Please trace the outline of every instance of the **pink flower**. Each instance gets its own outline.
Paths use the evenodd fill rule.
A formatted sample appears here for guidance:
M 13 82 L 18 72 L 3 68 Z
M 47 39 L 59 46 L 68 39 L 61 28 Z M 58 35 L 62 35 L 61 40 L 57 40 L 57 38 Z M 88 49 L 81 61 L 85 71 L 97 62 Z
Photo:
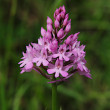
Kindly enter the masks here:
M 80 75 L 83 75 L 89 78 L 91 78 L 90 70 L 86 67 L 85 52 L 84 50 L 85 46 L 86 45 L 80 45 L 80 41 L 78 41 L 78 36 L 80 32 L 67 36 L 71 29 L 71 18 L 69 21 L 69 14 L 67 14 L 64 6 L 57 8 L 56 11 L 54 13 L 54 23 L 53 23 L 51 18 L 49 17 L 47 17 L 47 27 L 46 31 L 42 26 L 41 29 L 41 34 L 42 36 L 38 39 L 38 43 L 31 43 L 31 45 L 27 46 L 26 47 L 26 53 L 23 52 L 22 62 L 21 60 L 19 63 L 22 71 L 21 72 L 21 73 L 30 71 L 33 69 L 35 70 L 42 75 L 47 78 L 51 80 L 54 74 L 55 72 L 55 76 L 58 80 L 59 81 L 63 81 L 67 79 L 72 76 L 75 72 L 79 72 Z M 53 75 L 48 75 L 47 73 L 43 73 L 43 75 L 42 72 L 39 68 L 39 66 L 47 71 L 48 73 Z M 56 79 L 55 81 L 52 82 L 56 83 L 57 81 Z M 67 71 L 70 69 L 71 69 L 69 72 Z M 62 76 L 64 77 L 62 80 Z M 34 64 L 35 62 L 36 66 Z M 48 67 L 43 67 L 46 66 Z
M 48 49 L 50 52 L 50 40 L 46 38 L 39 38 L 38 40 L 38 44 L 43 48 Z
M 78 70 L 79 74 L 82 75 L 83 75 L 91 79 L 92 79 L 90 72 L 90 71 L 89 69 L 86 73 L 86 71 L 82 71 Z
M 60 60 L 64 60 L 63 59 L 66 61 L 69 61 L 69 58 L 66 52 L 66 45 L 64 44 L 65 45 L 61 45 L 59 49 L 57 54 L 53 54 L 53 58 L 55 58 L 59 57 Z
M 83 51 L 85 47 L 85 46 L 82 45 L 73 49 L 73 53 L 76 57 L 79 56 L 80 57 L 85 56 L 85 52 Z
M 77 65 L 77 68 L 81 70 L 79 71 L 83 71 L 88 72 L 88 68 L 85 66 L 85 62 L 81 61 L 79 61 Z
M 59 78 L 60 73 L 63 77 L 67 77 L 68 73 L 67 72 L 63 70 L 63 62 L 64 61 L 60 60 L 57 59 L 55 63 L 55 65 L 50 64 L 49 67 L 51 69 L 47 69 L 47 72 L 50 74 L 56 73 L 55 74 L 56 79 L 58 76 Z
M 42 46 L 36 43 L 31 43 L 34 49 L 38 52 L 40 52 L 42 48 Z
M 52 41 L 50 45 L 50 49 L 52 53 L 56 53 L 58 48 L 58 41 L 56 39 Z
M 49 61 L 48 63 L 47 58 L 47 51 L 44 49 L 42 49 L 40 54 L 39 57 L 35 57 L 33 60 L 33 62 L 35 62 L 37 66 L 40 66 L 42 63 L 44 66 L 48 66 Z
M 24 59 L 17 64 L 20 64 L 20 67 L 23 67 L 21 73 L 28 71 L 31 71 L 33 67 L 33 62 L 32 61 L 35 56 L 35 51 L 31 46 L 32 45 L 26 46 L 26 50 L 27 49 L 25 54 L 23 51 L 23 57 L 20 59 Z

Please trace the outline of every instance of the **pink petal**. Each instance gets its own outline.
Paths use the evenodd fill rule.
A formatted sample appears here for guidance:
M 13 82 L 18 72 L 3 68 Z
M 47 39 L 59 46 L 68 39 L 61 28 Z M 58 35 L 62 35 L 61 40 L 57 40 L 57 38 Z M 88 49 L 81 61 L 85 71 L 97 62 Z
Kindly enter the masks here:
M 76 57 L 78 53 L 77 49 L 76 48 L 75 50 L 74 48 L 73 53 Z
M 31 62 L 30 62 L 26 64 L 25 67 L 26 70 L 31 69 L 33 67 L 33 63 Z
M 49 69 L 46 71 L 50 74 L 54 73 L 55 71 L 55 69 Z
M 64 77 L 65 77 L 69 74 L 67 72 L 63 71 L 61 71 L 61 75 Z
M 17 64 L 19 64 L 23 63 L 23 61 L 21 61 Z
M 55 76 L 56 78 L 59 77 L 59 73 L 60 72 L 56 71 Z
M 82 71 L 83 71 L 83 68 L 81 64 L 79 62 L 78 64 L 78 68 Z
M 53 57 L 54 58 L 58 57 L 58 54 L 54 54 Z
M 56 66 L 54 65 L 50 63 L 49 62 L 48 68 L 54 68 Z
M 63 60 L 62 55 L 61 53 L 59 56 L 60 61 L 61 60 Z
M 65 56 L 63 56 L 63 57 L 65 61 L 69 61 L 69 58 Z
M 43 64 L 44 66 L 48 66 L 49 62 L 47 60 L 43 60 Z
M 87 77 L 91 79 L 92 79 L 91 74 L 89 73 L 85 75 Z
M 88 68 L 84 65 L 83 64 L 83 69 L 87 72 L 88 72 Z
M 38 44 L 41 45 L 43 45 L 43 39 L 40 37 L 38 40 Z
M 23 67 L 25 65 L 24 61 L 20 66 L 21 67 Z
M 25 59 L 25 57 L 20 58 L 23 59 Z
M 42 62 L 40 61 L 39 61 L 35 64 L 38 66 L 40 66 Z
M 40 58 L 35 58 L 34 57 L 33 62 L 37 62 L 39 59 Z
M 72 66 L 73 68 L 73 65 L 66 65 L 68 66 L 64 66 L 63 69 L 64 71 L 68 71 Z
M 20 72 L 21 74 L 25 72 L 25 70 L 23 70 Z

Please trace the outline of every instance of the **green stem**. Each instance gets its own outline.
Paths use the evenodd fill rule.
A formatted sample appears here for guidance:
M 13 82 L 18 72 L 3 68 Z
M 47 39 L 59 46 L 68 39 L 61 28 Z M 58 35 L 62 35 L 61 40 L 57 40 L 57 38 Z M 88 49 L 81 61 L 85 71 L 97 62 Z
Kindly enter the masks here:
M 57 84 L 56 83 L 52 83 L 52 110 L 59 110 L 58 107 L 58 102 L 57 89 Z M 53 75 L 53 80 L 55 80 L 54 76 Z

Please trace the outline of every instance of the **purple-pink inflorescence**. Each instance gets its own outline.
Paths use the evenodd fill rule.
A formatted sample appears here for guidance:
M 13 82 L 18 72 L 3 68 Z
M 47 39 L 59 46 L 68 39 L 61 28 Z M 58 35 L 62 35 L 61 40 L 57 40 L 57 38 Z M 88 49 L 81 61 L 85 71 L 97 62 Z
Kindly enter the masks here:
M 47 30 L 45 30 L 42 26 L 41 29 L 41 35 L 43 36 L 38 39 L 38 43 L 31 43 L 31 45 L 27 46 L 26 47 L 26 53 L 23 52 L 23 54 L 22 61 L 19 62 L 21 69 L 21 73 L 30 71 L 33 69 L 40 73 L 41 74 L 45 77 L 51 80 L 53 75 L 56 77 L 54 78 L 60 78 L 55 81 L 52 81 L 52 83 L 56 82 L 57 81 L 64 81 L 75 73 L 77 72 L 81 75 L 83 75 L 89 78 L 91 78 L 90 70 L 86 67 L 85 53 L 84 50 L 85 46 L 84 45 L 80 45 L 80 41 L 77 41 L 79 32 L 68 36 L 66 35 L 70 32 L 71 28 L 71 18 L 69 21 L 69 17 L 68 14 L 67 14 L 64 6 L 61 7 L 57 9 L 56 10 L 54 14 L 54 23 L 53 23 L 51 18 L 47 17 Z M 48 72 L 46 73 L 45 73 L 40 69 L 42 68 L 44 69 Z

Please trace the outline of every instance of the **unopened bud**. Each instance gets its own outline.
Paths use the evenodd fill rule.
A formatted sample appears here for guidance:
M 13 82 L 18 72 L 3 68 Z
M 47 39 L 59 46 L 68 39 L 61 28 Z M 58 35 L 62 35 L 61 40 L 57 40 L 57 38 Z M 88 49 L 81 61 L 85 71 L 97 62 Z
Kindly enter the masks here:
M 58 47 L 58 42 L 59 41 L 55 40 L 51 42 L 53 43 L 50 44 L 50 48 L 52 53 L 56 52 Z
M 64 11 L 63 13 L 62 11 L 61 14 L 60 14 L 63 19 L 64 19 L 65 15 Z
M 78 37 L 78 35 L 80 32 L 76 33 L 73 35 L 73 40 L 75 41 Z
M 68 32 L 66 33 L 70 32 L 71 28 L 71 22 L 69 22 L 66 27 L 65 30 L 65 32 Z
M 68 18 L 65 18 L 63 22 L 63 25 L 66 26 L 68 22 Z
M 65 14 L 66 13 L 65 6 L 63 4 L 62 9 Z
M 56 19 L 54 23 L 56 29 L 57 28 L 60 26 L 60 25 L 59 21 Z
M 53 23 L 51 18 L 49 17 L 47 17 L 47 24 L 52 24 Z
M 59 13 L 56 17 L 57 20 L 60 21 L 61 15 Z
M 47 24 L 47 31 L 52 32 L 53 29 L 51 24 Z
M 67 15 L 66 13 L 65 18 L 67 18 L 68 20 L 69 16 L 68 13 Z
M 66 44 L 70 44 L 71 40 L 72 40 L 73 34 L 71 35 L 67 38 L 65 42 Z
M 51 32 L 47 31 L 46 33 L 46 37 L 47 39 L 51 39 L 52 37 Z
M 58 38 L 62 38 L 64 34 L 64 32 L 62 28 L 58 31 L 57 36 Z
M 46 33 L 46 31 L 42 26 L 41 28 L 41 35 L 44 37 Z

